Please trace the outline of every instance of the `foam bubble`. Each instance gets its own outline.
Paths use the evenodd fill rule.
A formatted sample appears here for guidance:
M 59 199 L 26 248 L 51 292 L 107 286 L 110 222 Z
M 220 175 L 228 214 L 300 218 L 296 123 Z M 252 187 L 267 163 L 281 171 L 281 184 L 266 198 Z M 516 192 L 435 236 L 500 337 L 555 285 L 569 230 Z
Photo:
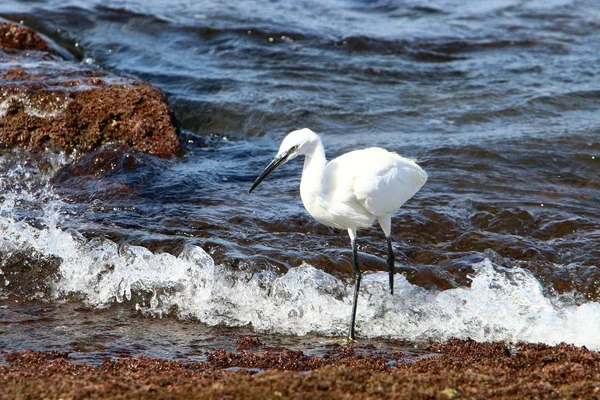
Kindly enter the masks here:
M 57 95 L 52 98 L 48 98 L 41 100 L 33 101 L 30 96 L 22 93 L 17 93 L 5 97 L 3 101 L 0 102 L 0 117 L 4 117 L 13 102 L 19 103 L 23 106 L 25 114 L 42 118 L 48 118 L 55 117 L 63 113 L 66 109 L 71 100 L 65 95 Z

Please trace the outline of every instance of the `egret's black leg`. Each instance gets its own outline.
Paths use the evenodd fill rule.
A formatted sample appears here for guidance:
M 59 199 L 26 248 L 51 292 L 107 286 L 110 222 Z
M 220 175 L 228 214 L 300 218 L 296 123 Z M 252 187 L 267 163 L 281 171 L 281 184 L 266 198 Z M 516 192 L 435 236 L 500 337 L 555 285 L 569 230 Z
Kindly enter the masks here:
M 355 340 L 355 332 L 354 328 L 357 309 L 357 302 L 360 285 L 361 279 L 362 274 L 359 266 L 358 261 L 357 245 L 356 240 L 352 240 L 353 262 L 355 273 L 355 286 L 353 302 L 350 328 L 349 337 L 350 340 Z
M 392 240 L 391 236 L 387 236 L 388 252 L 388 257 L 387 261 L 389 269 L 389 289 L 391 294 L 393 295 L 394 291 L 394 280 L 395 260 L 394 253 L 392 245 Z

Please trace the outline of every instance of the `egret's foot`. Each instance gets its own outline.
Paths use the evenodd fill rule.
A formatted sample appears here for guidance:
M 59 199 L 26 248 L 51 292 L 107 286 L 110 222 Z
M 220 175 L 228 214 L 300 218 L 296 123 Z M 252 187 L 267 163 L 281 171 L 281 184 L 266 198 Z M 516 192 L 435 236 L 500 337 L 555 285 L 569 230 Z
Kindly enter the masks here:
M 342 340 L 342 343 L 346 345 L 354 343 L 357 343 L 357 340 L 354 338 L 349 337 L 347 338 Z

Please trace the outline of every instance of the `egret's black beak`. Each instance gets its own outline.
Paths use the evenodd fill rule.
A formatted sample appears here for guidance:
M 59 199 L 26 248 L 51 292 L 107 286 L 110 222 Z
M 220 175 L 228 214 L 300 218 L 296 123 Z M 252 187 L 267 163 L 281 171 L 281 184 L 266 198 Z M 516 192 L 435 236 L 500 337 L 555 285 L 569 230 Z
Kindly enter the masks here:
M 287 162 L 290 156 L 294 151 L 291 149 L 282 155 L 275 158 L 270 163 L 264 170 L 256 179 L 250 188 L 248 192 L 250 194 L 266 177 L 280 166 Z

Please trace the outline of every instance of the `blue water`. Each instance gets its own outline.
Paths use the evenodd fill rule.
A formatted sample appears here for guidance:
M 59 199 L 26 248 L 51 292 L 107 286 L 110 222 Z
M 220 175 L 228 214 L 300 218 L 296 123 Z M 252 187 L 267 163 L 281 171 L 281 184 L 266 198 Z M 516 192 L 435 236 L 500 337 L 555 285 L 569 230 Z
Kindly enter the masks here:
M 211 2 L 207 1 L 42 1 L 21 2 L 8 0 L 0 3 L 0 16 L 35 28 L 71 53 L 84 66 L 142 78 L 164 90 L 182 127 L 185 155 L 168 161 L 137 153 L 120 154 L 109 170 L 81 177 L 74 167 L 92 161 L 48 155 L 33 161 L 27 152 L 3 151 L 1 167 L 2 268 L 21 257 L 41 269 L 37 291 L 16 280 L 0 291 L 8 308 L 15 301 L 79 304 L 86 310 L 106 309 L 112 319 L 114 303 L 133 312 L 122 319 L 133 327 L 142 318 L 166 316 L 183 324 L 195 321 L 203 326 L 247 326 L 257 331 L 294 335 L 341 335 L 346 331 L 351 285 L 351 255 L 346 235 L 313 222 L 302 207 L 298 193 L 301 162 L 285 165 L 249 197 L 246 189 L 277 151 L 281 138 L 292 129 L 308 127 L 323 135 L 328 158 L 365 146 L 379 146 L 418 159 L 429 175 L 429 182 L 394 218 L 398 285 L 405 288 L 389 306 L 379 309 L 374 301 L 385 302 L 376 272 L 361 301 L 358 335 L 419 341 L 438 340 L 454 336 L 491 340 L 567 341 L 599 348 L 600 246 L 600 51 L 600 11 L 594 1 L 296 1 Z M 361 232 L 361 255 L 364 270 L 385 271 L 386 244 L 377 228 Z M 40 347 L 41 342 L 9 339 L 3 347 Z M 189 249 L 206 252 L 207 259 L 191 261 L 185 257 Z M 7 317 L 11 331 L 18 336 L 21 324 Z M 124 157 L 135 157 L 135 169 L 125 167 Z M 327 281 L 326 289 L 311 284 Z

